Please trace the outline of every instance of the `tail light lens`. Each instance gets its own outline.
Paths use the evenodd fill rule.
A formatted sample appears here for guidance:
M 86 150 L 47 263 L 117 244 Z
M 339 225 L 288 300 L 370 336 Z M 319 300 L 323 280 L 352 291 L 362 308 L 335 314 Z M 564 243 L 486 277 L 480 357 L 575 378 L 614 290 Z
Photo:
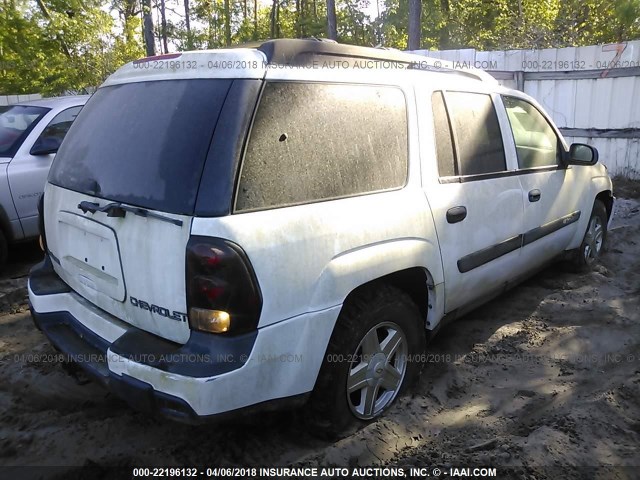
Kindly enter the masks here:
M 257 326 L 262 306 L 262 298 L 255 274 L 245 253 L 237 244 L 224 239 L 198 236 L 192 236 L 187 244 L 186 259 L 186 278 L 188 315 L 191 329 L 232 335 L 254 330 Z

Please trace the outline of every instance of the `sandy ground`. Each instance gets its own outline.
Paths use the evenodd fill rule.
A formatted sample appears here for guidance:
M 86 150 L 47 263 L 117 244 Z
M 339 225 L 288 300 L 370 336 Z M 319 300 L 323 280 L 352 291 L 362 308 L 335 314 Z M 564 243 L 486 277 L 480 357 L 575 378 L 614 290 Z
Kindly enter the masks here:
M 40 258 L 36 245 L 25 245 L 11 251 L 11 263 L 0 278 L 0 466 L 15 465 L 107 466 L 114 465 L 333 465 L 344 466 L 393 464 L 431 466 L 519 466 L 524 474 L 518 478 L 563 478 L 549 466 L 640 465 L 640 200 L 620 199 L 603 264 L 591 273 L 575 275 L 558 265 L 544 271 L 522 285 L 444 329 L 429 348 L 429 361 L 417 386 L 381 420 L 337 442 L 318 440 L 305 431 L 302 420 L 289 413 L 263 415 L 239 423 L 191 427 L 153 419 L 135 411 L 97 386 L 74 377 L 63 370 L 52 347 L 32 325 L 26 303 L 26 272 Z M 631 478 L 638 474 L 607 472 L 604 477 Z M 60 469 L 50 471 L 49 476 L 66 477 Z M 593 479 L 593 471 L 575 475 Z

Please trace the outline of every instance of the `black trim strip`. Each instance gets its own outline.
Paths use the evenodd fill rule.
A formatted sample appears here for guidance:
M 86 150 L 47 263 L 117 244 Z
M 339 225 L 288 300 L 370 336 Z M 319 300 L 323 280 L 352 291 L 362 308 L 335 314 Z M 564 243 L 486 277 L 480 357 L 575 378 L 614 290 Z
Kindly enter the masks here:
M 581 215 L 581 211 L 576 211 L 572 213 L 555 220 L 544 225 L 530 230 L 523 235 L 523 246 L 527 245 L 564 227 L 578 221 Z
M 496 259 L 515 250 L 542 238 L 562 228 L 578 221 L 581 215 L 581 211 L 576 211 L 572 213 L 557 219 L 542 226 L 532 229 L 527 232 L 503 241 L 494 245 L 467 255 L 458 260 L 457 265 L 460 273 L 465 273 Z
M 459 272 L 464 273 L 476 268 L 506 254 L 521 248 L 522 242 L 522 235 L 518 235 L 494 245 L 465 256 L 458 260 L 457 264 Z
M 443 184 L 448 183 L 464 183 L 473 181 L 515 176 L 521 175 L 559 170 L 565 168 L 564 166 L 552 165 L 550 166 L 540 167 L 505 171 L 479 174 L 475 175 L 442 177 L 439 178 L 439 183 Z

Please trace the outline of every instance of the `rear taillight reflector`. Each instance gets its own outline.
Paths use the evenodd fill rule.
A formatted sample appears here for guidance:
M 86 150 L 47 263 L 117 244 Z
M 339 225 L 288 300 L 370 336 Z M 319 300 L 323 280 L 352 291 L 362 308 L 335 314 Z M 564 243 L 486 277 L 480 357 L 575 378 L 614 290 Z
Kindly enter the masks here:
M 186 278 L 188 315 L 191 328 L 196 330 L 233 335 L 253 330 L 257 327 L 262 305 L 262 299 L 256 276 L 244 251 L 235 243 L 224 239 L 198 236 L 192 236 L 188 242 L 186 254 Z

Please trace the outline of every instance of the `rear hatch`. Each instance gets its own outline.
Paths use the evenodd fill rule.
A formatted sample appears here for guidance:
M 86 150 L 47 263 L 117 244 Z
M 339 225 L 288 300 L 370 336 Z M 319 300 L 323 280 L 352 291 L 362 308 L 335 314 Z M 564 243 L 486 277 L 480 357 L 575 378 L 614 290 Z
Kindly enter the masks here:
M 47 246 L 58 274 L 75 291 L 98 307 L 135 326 L 174 341 L 184 343 L 189 337 L 185 288 L 185 255 L 202 175 L 210 150 L 217 147 L 211 142 L 223 105 L 234 80 L 230 78 L 201 78 L 193 78 L 183 74 L 154 74 L 129 65 L 126 69 L 135 80 L 126 82 L 126 73 L 115 73 L 116 82 L 108 82 L 93 95 L 70 130 L 53 164 L 45 192 L 44 212 Z

